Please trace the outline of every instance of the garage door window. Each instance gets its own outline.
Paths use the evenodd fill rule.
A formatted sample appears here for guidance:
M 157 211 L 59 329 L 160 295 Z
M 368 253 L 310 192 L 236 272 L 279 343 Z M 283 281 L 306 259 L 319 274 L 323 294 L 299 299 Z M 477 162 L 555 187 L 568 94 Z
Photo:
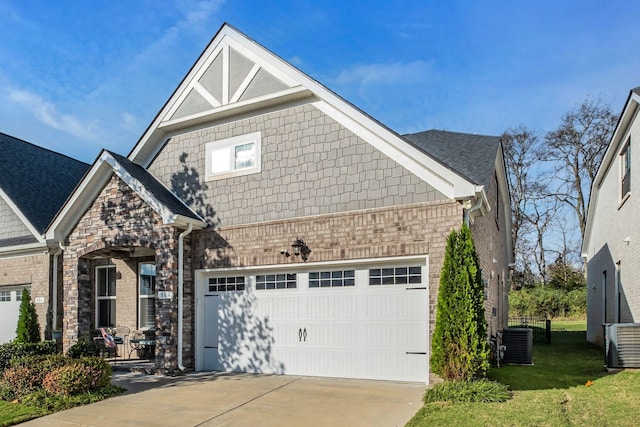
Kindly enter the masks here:
M 259 290 L 287 289 L 296 288 L 296 274 L 272 274 L 268 275 L 260 275 L 256 276 L 256 289 Z
M 0 291 L 0 302 L 7 302 L 11 301 L 11 292 L 9 291 Z
M 245 278 L 242 276 L 235 277 L 225 277 L 209 278 L 209 292 L 241 291 L 245 290 Z
M 309 288 L 315 288 L 342 287 L 355 285 L 355 270 L 347 270 L 345 271 L 334 271 L 312 272 L 309 273 Z
M 369 269 L 369 285 L 394 285 L 419 284 L 422 282 L 421 271 L 421 267 L 393 267 L 389 268 Z

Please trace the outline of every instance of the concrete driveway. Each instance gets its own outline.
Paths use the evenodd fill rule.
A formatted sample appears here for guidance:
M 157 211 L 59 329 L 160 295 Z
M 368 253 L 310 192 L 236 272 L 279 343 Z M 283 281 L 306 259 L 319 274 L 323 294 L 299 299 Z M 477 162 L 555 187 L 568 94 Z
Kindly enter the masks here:
M 284 426 L 403 426 L 421 406 L 421 398 L 426 387 L 421 384 L 305 377 L 217 373 L 198 373 L 176 378 L 114 372 L 114 382 L 127 388 L 126 394 L 97 403 L 57 413 L 25 423 L 28 426 Z

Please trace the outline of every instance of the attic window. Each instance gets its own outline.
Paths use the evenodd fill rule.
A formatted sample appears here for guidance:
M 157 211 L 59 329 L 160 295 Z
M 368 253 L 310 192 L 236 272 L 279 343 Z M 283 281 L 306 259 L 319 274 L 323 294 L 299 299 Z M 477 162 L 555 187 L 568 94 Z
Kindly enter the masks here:
M 259 131 L 254 133 L 247 134 L 221 140 L 213 141 L 206 144 L 206 180 L 214 180 L 260 172 L 261 168 L 261 135 Z

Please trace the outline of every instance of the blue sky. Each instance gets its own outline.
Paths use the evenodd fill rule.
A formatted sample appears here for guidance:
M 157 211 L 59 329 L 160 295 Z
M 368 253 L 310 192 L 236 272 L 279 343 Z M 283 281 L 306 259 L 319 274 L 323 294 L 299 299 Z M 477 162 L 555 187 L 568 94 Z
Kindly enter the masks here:
M 542 134 L 558 126 L 561 116 L 589 96 L 603 98 L 618 113 L 632 88 L 640 85 L 640 37 L 636 18 L 640 15 L 640 2 L 618 1 L 376 1 L 315 1 L 275 2 L 235 0 L 192 1 L 188 0 L 103 0 L 81 1 L 1 0 L 0 5 L 0 60 L 0 131 L 91 163 L 103 147 L 127 155 L 223 22 L 227 22 L 396 131 L 405 133 L 434 128 L 499 136 L 505 129 L 523 124 Z

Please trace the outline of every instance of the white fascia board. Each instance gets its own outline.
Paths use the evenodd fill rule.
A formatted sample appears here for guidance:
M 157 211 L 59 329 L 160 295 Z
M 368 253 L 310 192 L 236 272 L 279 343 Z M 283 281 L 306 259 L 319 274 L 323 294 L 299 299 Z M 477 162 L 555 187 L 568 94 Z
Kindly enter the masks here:
M 32 235 L 41 243 L 46 243 L 44 236 L 39 233 L 27 218 L 23 215 L 21 211 L 2 189 L 0 187 L 0 198 L 4 200 L 4 201 L 16 215 L 24 224 Z
M 73 228 L 80 219 L 80 218 L 93 202 L 99 193 L 110 178 L 112 169 L 109 165 L 104 163 L 102 157 L 106 152 L 104 152 L 94 163 L 83 179 L 76 188 L 47 230 L 46 235 L 46 240 L 55 240 L 60 242 L 64 242 Z
M 598 200 L 598 194 L 604 178 L 609 170 L 612 166 L 616 157 L 620 146 L 625 142 L 633 122 L 638 118 L 640 102 L 640 96 L 631 90 L 629 98 L 623 110 L 618 124 L 615 129 L 610 142 L 595 178 L 592 184 L 587 212 L 587 221 L 581 249 L 581 257 L 588 258 L 590 240 L 593 223 L 592 219 Z
M 44 253 L 48 251 L 47 243 L 36 243 L 27 244 L 12 246 L 4 248 L 0 248 L 0 259 L 18 258 L 28 256 L 39 255 Z

